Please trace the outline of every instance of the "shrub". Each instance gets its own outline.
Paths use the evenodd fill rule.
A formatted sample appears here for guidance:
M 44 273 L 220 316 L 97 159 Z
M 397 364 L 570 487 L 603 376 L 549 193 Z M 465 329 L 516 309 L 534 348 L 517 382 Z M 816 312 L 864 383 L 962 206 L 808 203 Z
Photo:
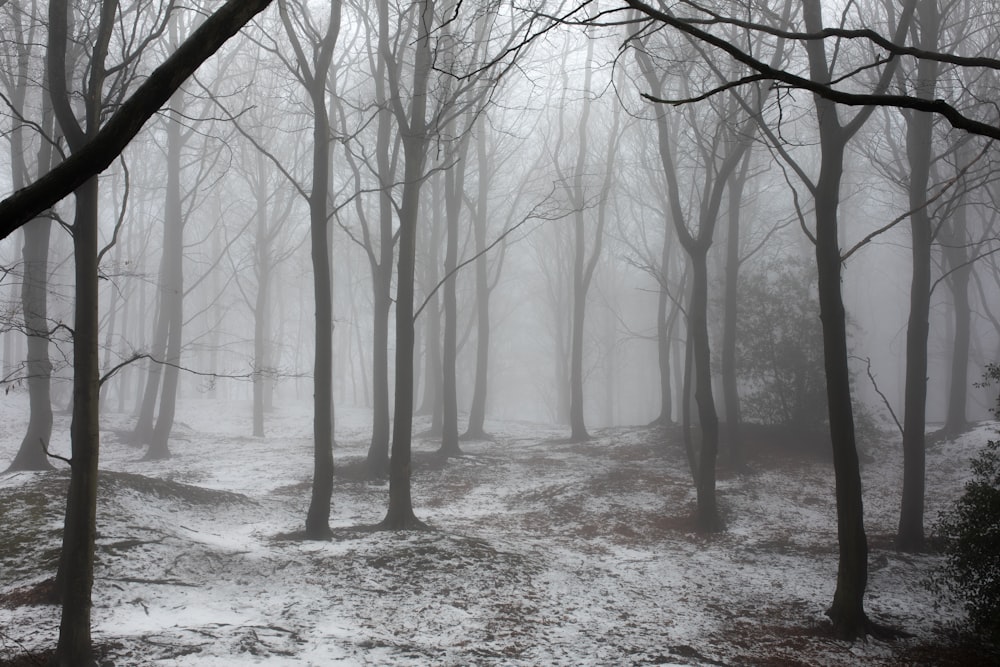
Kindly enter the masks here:
M 938 522 L 937 531 L 945 541 L 944 549 L 946 558 L 943 574 L 945 586 L 962 601 L 976 630 L 985 634 L 994 640 L 1000 640 L 1000 440 L 992 440 L 972 462 L 972 479 L 967 483 L 963 494 L 950 511 L 942 515 Z M 983 387 L 1000 380 L 1000 366 L 990 365 L 984 375 Z M 1000 420 L 1000 402 L 994 413 Z
M 827 421 L 827 413 L 822 334 L 817 296 L 814 289 L 816 271 L 802 258 L 792 258 L 763 272 L 748 273 L 741 282 L 739 299 L 741 304 L 737 341 L 738 370 L 741 386 L 741 409 L 747 422 L 822 431 Z

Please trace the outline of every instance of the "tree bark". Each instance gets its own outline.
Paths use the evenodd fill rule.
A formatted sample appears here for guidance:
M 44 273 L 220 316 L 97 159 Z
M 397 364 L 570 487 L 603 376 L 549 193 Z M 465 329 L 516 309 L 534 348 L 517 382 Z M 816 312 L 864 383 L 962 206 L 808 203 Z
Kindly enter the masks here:
M 390 530 L 422 529 L 426 526 L 414 515 L 411 492 L 411 448 L 414 401 L 414 297 L 417 227 L 428 133 L 426 116 L 428 83 L 432 66 L 430 32 L 433 24 L 435 4 L 433 0 L 422 0 L 419 15 L 414 59 L 410 106 L 408 114 L 398 102 L 394 108 L 402 135 L 405 165 L 402 197 L 399 209 L 399 249 L 397 263 L 396 335 L 396 374 L 393 428 L 390 463 L 389 502 L 381 527 Z M 388 57 L 387 7 L 379 7 L 380 50 Z
M 75 291 L 73 353 L 73 400 L 71 429 L 71 474 L 66 507 L 61 555 L 57 576 L 62 602 L 59 638 L 53 662 L 60 667 L 92 665 L 91 617 L 96 523 L 96 507 L 100 440 L 99 423 L 99 374 L 98 203 L 99 199 L 98 178 L 93 175 L 75 191 L 75 213 L 72 231 L 75 266 Z M 83 126 L 74 115 L 67 86 L 66 46 L 69 42 L 68 21 L 70 9 L 64 0 L 52 0 L 49 9 L 49 36 L 47 58 L 48 83 L 54 114 L 74 156 L 95 136 L 99 126 L 107 51 L 117 4 L 116 0 L 104 0 L 100 6 L 98 26 L 90 53 L 88 95 L 84 95 L 85 117 Z
M 897 548 L 903 551 L 920 551 L 924 546 L 925 439 L 927 382 L 927 344 L 929 332 L 932 222 L 926 207 L 930 168 L 934 118 L 930 113 L 911 112 L 907 119 L 906 147 L 910 170 L 909 189 L 912 271 L 907 335 L 903 447 L 904 463 L 901 507 L 896 542 Z M 937 47 L 939 18 L 935 0 L 920 0 L 917 4 L 921 48 L 929 50 Z M 937 68 L 933 61 L 921 60 L 917 66 L 915 93 L 926 99 L 934 99 Z
M 326 100 L 327 83 L 334 47 L 339 37 L 341 2 L 331 2 L 327 30 L 320 43 L 314 45 L 316 52 L 311 60 L 307 58 L 295 35 L 295 31 L 284 5 L 278 5 L 286 31 L 294 44 L 301 75 L 311 101 L 313 116 L 312 184 L 308 200 L 310 216 L 310 237 L 315 307 L 314 358 L 313 480 L 311 496 L 305 524 L 305 534 L 308 539 L 328 539 L 332 534 L 329 524 L 334 476 L 333 445 L 334 425 L 332 379 L 332 341 L 333 327 L 330 255 L 328 234 L 329 218 L 330 158 L 331 128 Z

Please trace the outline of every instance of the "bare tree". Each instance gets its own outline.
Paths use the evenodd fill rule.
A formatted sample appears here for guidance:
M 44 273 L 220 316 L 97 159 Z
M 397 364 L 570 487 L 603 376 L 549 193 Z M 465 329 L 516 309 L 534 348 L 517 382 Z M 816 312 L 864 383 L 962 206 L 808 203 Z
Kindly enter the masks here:
M 29 396 L 29 424 L 18 451 L 8 470 L 44 470 L 52 467 L 46 456 L 46 449 L 51 436 L 53 419 L 50 392 L 52 366 L 49 356 L 48 290 L 50 218 L 44 214 L 23 227 L 23 275 L 21 301 L 27 345 L 26 373 Z M 10 147 L 12 184 L 15 190 L 25 186 L 29 176 L 26 136 L 28 125 L 25 120 L 33 52 L 39 26 L 37 22 L 37 2 L 32 2 L 30 8 L 10 10 L 10 22 L 14 32 L 13 39 L 5 43 L 11 50 L 4 53 L 5 66 L 0 79 L 8 90 L 13 126 L 10 132 Z M 47 93 L 43 90 L 41 94 L 41 121 L 37 128 L 39 135 L 36 167 L 39 177 L 47 173 L 56 157 L 53 114 Z M 31 18 L 25 26 L 26 16 Z

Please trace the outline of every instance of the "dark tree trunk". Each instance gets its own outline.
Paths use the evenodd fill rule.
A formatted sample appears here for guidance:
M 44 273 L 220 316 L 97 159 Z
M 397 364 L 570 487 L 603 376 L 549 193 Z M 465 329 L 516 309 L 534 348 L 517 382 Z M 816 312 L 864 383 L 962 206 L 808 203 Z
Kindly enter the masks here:
M 837 583 L 833 601 L 827 612 L 838 636 L 850 639 L 866 635 L 868 622 L 863 603 L 867 582 L 867 540 L 864 527 L 861 479 L 856 445 L 849 372 L 845 313 L 841 293 L 841 260 L 838 239 L 838 213 L 840 180 L 843 174 L 843 158 L 846 142 L 833 105 L 817 97 L 816 104 L 822 141 L 821 145 L 822 157 L 820 175 L 815 188 L 816 250 L 818 289 L 824 346 L 824 362 L 835 479 L 839 551 Z
M 912 272 L 906 355 L 905 402 L 903 433 L 904 470 L 901 506 L 896 543 L 897 548 L 904 551 L 920 551 L 924 546 L 925 438 L 927 382 L 927 344 L 929 331 L 932 223 L 926 207 L 934 120 L 929 113 L 912 112 L 907 119 L 906 147 L 910 170 L 909 195 L 912 253 Z M 935 0 L 917 2 L 921 48 L 932 51 L 937 45 L 939 19 Z M 937 74 L 936 62 L 920 60 L 917 66 L 915 94 L 926 99 L 933 99 Z
M 311 189 L 308 199 L 310 218 L 310 241 L 315 307 L 314 350 L 313 453 L 313 484 L 305 524 L 306 539 L 321 540 L 331 537 L 330 521 L 334 473 L 333 447 L 334 433 L 334 418 L 332 370 L 333 356 L 332 344 L 333 326 L 329 232 L 330 164 L 331 125 L 326 101 L 328 80 L 334 48 L 339 35 L 341 12 L 341 2 L 332 2 L 329 9 L 327 29 L 319 41 L 311 44 L 314 50 L 311 58 L 307 57 L 285 5 L 279 3 L 279 11 L 286 33 L 293 44 L 298 64 L 300 78 L 310 98 L 313 116 L 313 138 Z
M 414 299 L 417 216 L 419 208 L 419 186 L 422 178 L 425 137 L 421 134 L 405 138 L 406 155 L 405 182 L 400 211 L 399 247 L 397 269 L 396 330 L 396 377 L 392 445 L 390 463 L 390 481 L 389 506 L 381 526 L 391 530 L 404 530 L 424 527 L 422 523 L 415 515 L 412 507 L 411 486 L 411 451 L 413 407 Z M 429 65 L 429 53 L 418 61 Z M 415 118 L 424 118 L 422 111 Z
M 837 584 L 832 605 L 827 612 L 838 635 L 845 638 L 853 638 L 867 634 L 867 620 L 863 604 L 867 581 L 867 540 L 864 527 L 862 493 L 858 456 L 856 448 L 847 351 L 846 318 L 840 290 L 841 278 L 841 263 L 837 235 L 837 210 L 843 151 L 843 143 L 839 143 L 840 150 L 830 150 L 823 144 L 823 169 L 816 192 L 816 252 L 818 272 L 818 288 L 824 345 L 824 360 L 835 477 L 839 551 Z
M 76 192 L 76 213 L 73 229 L 76 287 L 74 350 L 73 410 L 71 428 L 71 475 L 67 501 L 59 576 L 62 600 L 62 613 L 55 662 L 60 667 L 75 667 L 92 664 L 91 621 L 99 451 L 99 368 L 98 347 L 99 337 L 97 240 L 98 180 L 95 176 Z
M 62 604 L 59 638 L 53 662 L 59 667 L 76 667 L 94 664 L 91 637 L 91 619 L 96 523 L 96 507 L 100 440 L 99 421 L 99 365 L 98 212 L 99 192 L 98 178 L 94 176 L 83 183 L 75 192 L 75 213 L 72 231 L 75 268 L 75 293 L 73 347 L 73 397 L 71 431 L 71 475 L 67 499 L 62 548 L 57 578 Z M 94 35 L 89 65 L 90 76 L 86 84 L 90 93 L 83 96 L 85 105 L 85 121 L 82 126 L 74 115 L 66 80 L 68 72 L 66 50 L 69 40 L 67 24 L 70 10 L 64 0 L 54 0 L 49 7 L 49 33 L 47 67 L 50 96 L 56 118 L 73 154 L 77 154 L 97 133 L 103 101 L 104 66 L 117 4 L 114 0 L 105 0 L 100 7 L 98 28 Z
M 380 527 L 391 530 L 421 529 L 426 526 L 414 515 L 411 492 L 411 449 L 414 400 L 414 298 L 417 227 L 427 139 L 427 90 L 431 67 L 431 46 L 428 34 L 433 23 L 434 0 L 424 0 L 422 4 L 413 69 L 413 78 L 409 119 L 399 106 L 396 112 L 403 138 L 405 166 L 402 197 L 399 209 L 399 247 L 397 263 L 396 340 L 396 375 L 393 431 L 390 462 L 389 505 Z M 388 41 L 388 12 L 384 7 L 379 10 L 380 45 Z
M 706 532 L 722 530 L 722 522 L 718 510 L 715 491 L 719 425 L 712 390 L 709 340 L 707 316 L 708 296 L 707 257 L 708 245 L 691 255 L 691 264 L 693 281 L 689 308 L 691 345 L 693 350 L 694 391 L 702 437 L 698 461 L 697 498 L 697 523 L 699 530 Z

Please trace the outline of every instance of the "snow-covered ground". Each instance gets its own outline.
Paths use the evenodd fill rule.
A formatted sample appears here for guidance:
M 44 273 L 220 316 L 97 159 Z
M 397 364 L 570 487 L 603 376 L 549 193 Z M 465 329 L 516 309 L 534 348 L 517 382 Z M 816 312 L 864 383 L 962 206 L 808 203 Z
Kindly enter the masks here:
M 360 480 L 357 470 L 367 448 L 368 412 L 339 410 L 335 457 L 340 468 L 333 499 L 334 540 L 306 543 L 285 537 L 303 526 L 310 488 L 312 427 L 309 404 L 280 404 L 268 417 L 266 438 L 252 438 L 249 404 L 185 400 L 180 407 L 169 461 L 149 462 L 121 436 L 131 425 L 127 416 L 110 414 L 104 418 L 97 571 L 94 592 L 94 641 L 115 665 L 209 666 L 254 665 L 859 665 L 935 664 L 963 622 L 961 610 L 954 602 L 936 600 L 922 583 L 939 563 L 939 556 L 898 554 L 892 550 L 902 459 L 896 445 L 874 445 L 864 470 L 866 513 L 872 550 L 867 610 L 876 620 L 912 634 L 911 638 L 847 643 L 831 638 L 823 612 L 832 598 L 837 568 L 832 468 L 826 462 L 774 451 L 752 462 L 753 475 L 722 475 L 718 488 L 728 527 L 724 533 L 708 537 L 695 534 L 691 518 L 695 495 L 679 444 L 656 429 L 642 427 L 605 430 L 583 445 L 560 442 L 566 431 L 536 423 L 488 423 L 495 440 L 462 444 L 467 456 L 437 464 L 432 439 L 415 443 L 414 502 L 417 514 L 435 529 L 429 532 L 389 533 L 367 530 L 384 516 L 388 485 Z M 35 586 L 54 576 L 66 473 L 0 474 L 0 661 L 53 648 L 58 630 L 58 607 L 27 603 Z M 968 474 L 968 461 L 993 431 L 986 425 L 955 441 L 932 445 L 928 453 L 928 518 L 954 500 Z M 0 465 L 12 459 L 28 416 L 26 396 L 15 391 L 0 399 Z M 68 416 L 59 415 L 53 450 L 68 453 Z

